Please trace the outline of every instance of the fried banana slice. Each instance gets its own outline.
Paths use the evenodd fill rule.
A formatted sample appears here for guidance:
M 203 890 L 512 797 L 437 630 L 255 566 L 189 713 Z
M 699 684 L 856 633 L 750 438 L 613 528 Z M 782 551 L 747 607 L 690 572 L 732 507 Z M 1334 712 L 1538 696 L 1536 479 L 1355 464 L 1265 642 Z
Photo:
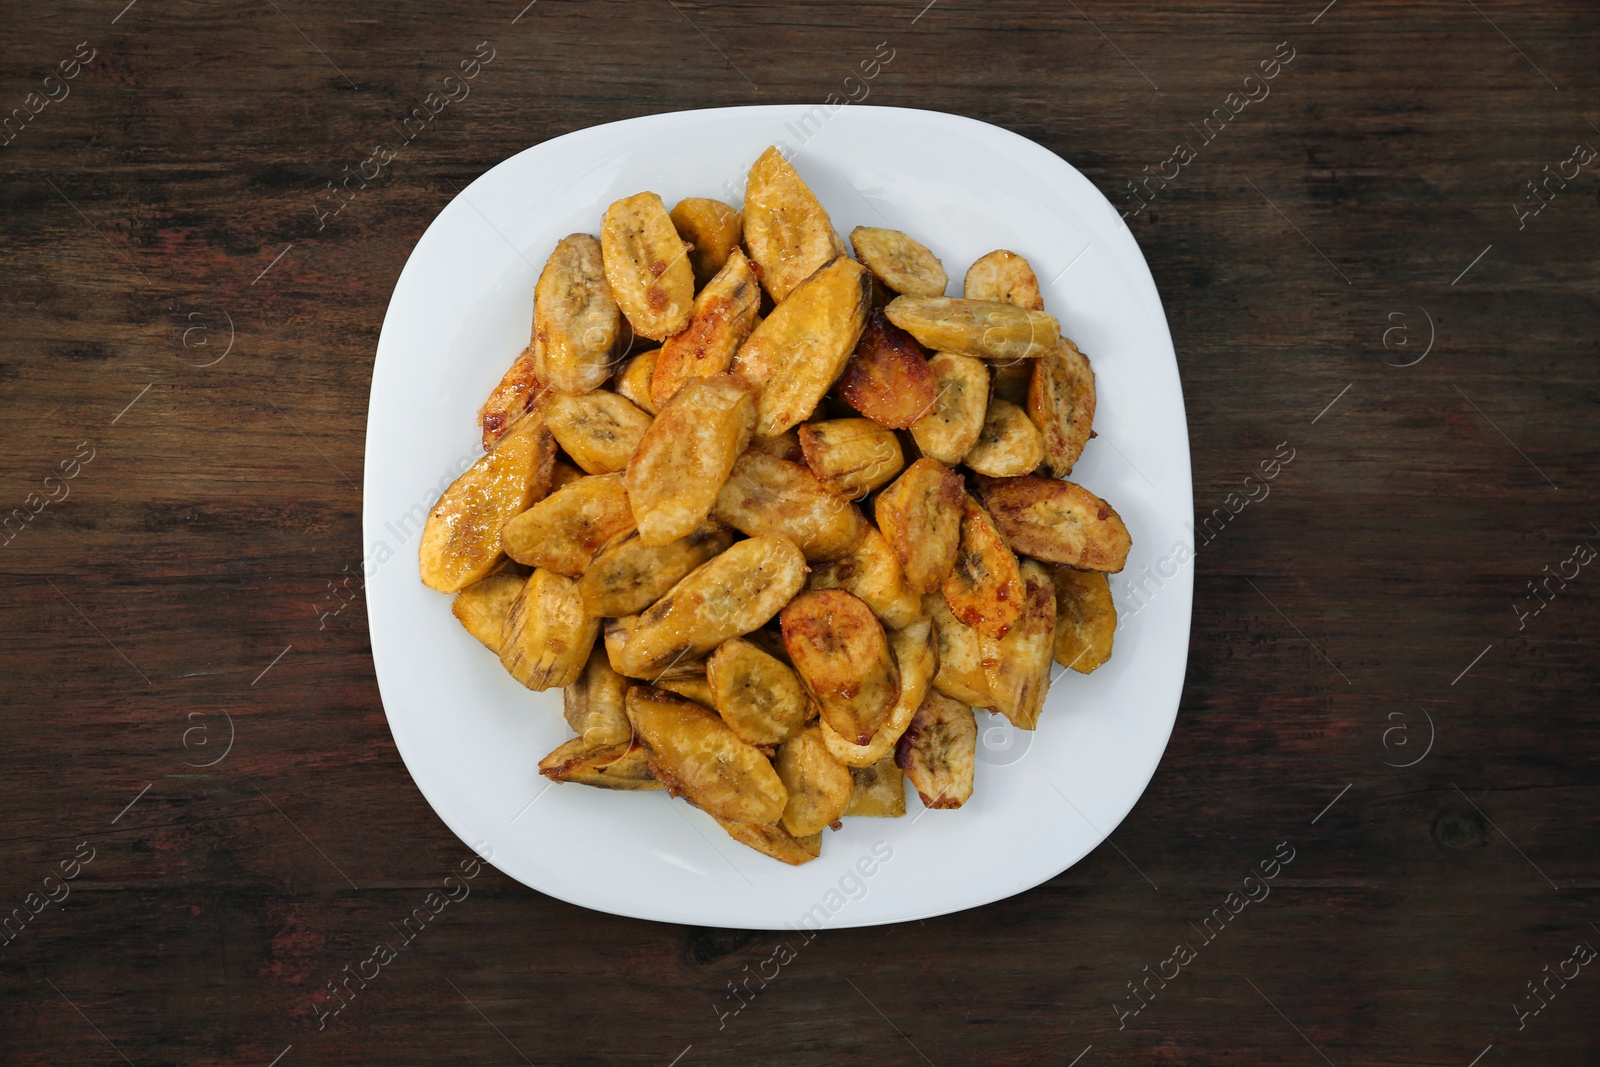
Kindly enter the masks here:
M 634 520 L 622 474 L 587 475 L 559 489 L 506 523 L 500 534 L 505 553 L 518 562 L 575 578 L 583 573 L 603 543 L 633 531 Z
M 888 289 L 900 294 L 923 296 L 942 296 L 950 282 L 940 260 L 926 247 L 901 231 L 872 227 L 856 227 L 849 236 L 856 255 Z
M 895 746 L 926 696 L 937 666 L 930 621 L 923 620 L 890 634 L 889 640 L 901 677 L 895 703 L 888 716 L 866 744 L 857 744 L 842 736 L 825 720 L 820 724 L 824 740 L 835 759 L 850 767 L 866 767 L 893 756 Z
M 903 817 L 906 811 L 904 777 L 892 754 L 867 767 L 850 767 L 853 784 L 852 794 L 844 813 L 844 817 Z
M 989 400 L 984 424 L 978 440 L 964 458 L 964 463 L 977 473 L 994 477 L 1016 477 L 1033 472 L 1044 459 L 1044 442 L 1038 430 L 1025 412 L 1015 404 L 995 396 Z
M 578 586 L 586 613 L 594 617 L 619 617 L 637 614 L 656 602 L 674 585 L 693 570 L 727 549 L 734 541 L 734 534 L 720 523 L 706 522 L 685 537 L 662 546 L 646 546 L 635 533 L 616 539 L 602 547 L 579 579 Z
M 1084 571 L 1053 564 L 1050 569 L 1054 583 L 1056 600 L 1056 626 L 1053 650 L 1054 661 L 1065 667 L 1087 675 L 1110 658 L 1117 621 L 1116 611 L 1106 575 L 1102 572 Z
M 660 355 L 660 348 L 655 348 L 637 354 L 629 358 L 617 375 L 613 383 L 615 391 L 639 409 L 653 416 L 660 410 L 651 398 L 650 386 L 656 364 Z
M 511 426 L 526 415 L 539 412 L 554 392 L 539 379 L 536 368 L 537 362 L 531 344 L 516 359 L 480 409 L 479 418 L 484 450 L 488 451 L 510 430 Z
M 735 822 L 770 824 L 779 821 L 787 801 L 787 790 L 768 759 L 759 750 L 738 738 L 718 716 L 683 698 L 649 686 L 635 686 L 629 689 L 625 705 L 636 734 L 648 748 L 651 773 L 675 796 L 683 796 L 714 817 Z
M 727 203 L 707 198 L 685 198 L 670 211 L 670 218 L 681 239 L 692 247 L 689 258 L 697 286 L 703 286 L 720 271 L 742 240 L 743 222 L 741 215 Z
M 904 457 L 899 441 L 894 432 L 867 418 L 848 418 L 801 424 L 797 431 L 805 463 L 827 489 L 848 500 L 856 500 L 885 484 L 897 475 L 904 466 Z
M 520 683 L 536 692 L 571 685 L 578 679 L 588 660 L 599 629 L 598 621 L 584 616 L 574 581 L 548 570 L 535 569 L 503 622 L 500 655 L 501 663 Z
M 951 611 L 962 623 L 987 637 L 1002 638 L 1021 615 L 1024 590 L 1017 559 L 988 514 L 969 493 L 962 516 L 960 544 L 952 573 L 943 584 L 943 596 Z
M 698 659 L 674 663 L 653 678 L 650 683 L 657 687 L 692 701 L 708 710 L 712 708 L 713 696 L 706 673 L 706 661 Z
M 677 232 L 659 195 L 647 191 L 613 202 L 603 216 L 600 244 L 603 251 L 604 271 L 616 301 L 637 335 L 661 342 L 687 327 L 694 296 L 694 275 L 687 256 L 687 247 Z
M 779 746 L 773 766 L 788 792 L 788 799 L 779 823 L 793 835 L 800 838 L 820 832 L 840 819 L 849 803 L 853 788 L 853 780 L 849 770 L 829 753 L 818 726 L 813 724 Z
M 479 459 L 450 486 L 430 510 L 419 542 L 419 565 L 422 583 L 437 591 L 454 593 L 490 574 L 502 559 L 501 527 L 548 493 L 555 462 L 555 444 L 542 419 L 531 417 L 519 421 L 488 454 Z
M 544 411 L 545 420 L 558 444 L 588 474 L 602 474 L 623 470 L 652 420 L 650 416 L 616 393 L 604 390 L 597 390 L 578 396 L 560 395 L 553 398 Z
M 977 442 L 985 425 L 991 378 L 985 364 L 976 358 L 952 353 L 940 353 L 928 362 L 936 393 L 933 405 L 911 425 L 912 436 L 922 454 L 950 466 L 960 463 Z
M 1007 303 L 943 297 L 899 296 L 884 310 L 889 320 L 908 332 L 927 348 L 961 353 L 989 359 L 1009 360 L 1038 357 L 1050 349 L 1059 338 L 1059 324 L 1054 317 L 1041 311 L 1029 311 Z
M 618 340 L 621 318 L 602 256 L 601 245 L 593 236 L 579 233 L 568 236 L 557 244 L 541 273 L 535 288 L 532 350 L 538 377 L 557 393 L 580 394 L 600 386 L 611 373 L 614 350 Z
M 764 625 L 799 591 L 804 582 L 806 568 L 803 556 L 792 541 L 778 537 L 754 537 L 737 543 L 681 580 L 661 600 L 639 615 L 614 620 L 607 625 L 606 642 L 614 669 L 630 677 L 648 678 L 672 664 L 706 654 L 726 640 L 743 635 Z
M 936 460 L 927 457 L 917 460 L 875 499 L 875 516 L 879 527 L 899 559 L 908 587 L 919 594 L 939 588 L 951 572 L 959 546 L 961 516 L 966 493 L 960 476 Z
M 864 535 L 867 521 L 858 507 L 828 490 L 807 467 L 751 450 L 740 456 L 719 492 L 712 513 L 714 518 L 751 536 L 775 535 L 785 537 L 797 544 L 808 561 L 826 562 L 849 555 Z
M 924 351 L 912 336 L 887 320 L 882 309 L 873 310 L 837 383 L 836 394 L 847 404 L 879 424 L 890 428 L 903 429 L 911 427 L 933 410 L 937 396 L 935 380 Z
M 974 707 L 991 707 L 995 702 L 984 668 L 982 636 L 956 618 L 941 593 L 931 593 L 923 598 L 923 608 L 931 619 L 937 655 L 937 670 L 931 686 L 950 697 Z
M 1048 562 L 1060 563 L 1081 569 L 1115 573 L 1123 569 L 1132 543 L 1124 521 L 1108 503 L 1075 483 L 1035 476 L 999 479 L 979 478 L 979 494 L 1006 540 L 1016 552 Z
M 973 788 L 977 734 L 976 720 L 970 707 L 935 691 L 928 694 L 896 748 L 896 762 L 917 790 L 925 808 L 952 809 L 961 807 L 971 795 Z
M 898 557 L 880 531 L 866 522 L 861 540 L 850 554 L 836 561 L 814 564 L 806 586 L 808 590 L 841 588 L 861 598 L 890 629 L 907 627 L 922 618 L 921 596 L 908 586 Z
M 894 661 L 882 625 L 864 601 L 840 588 L 802 593 L 781 610 L 780 618 L 786 650 L 808 692 L 818 703 L 822 719 L 842 737 L 857 744 L 867 744 L 893 708 L 900 683 L 899 670 Z
M 784 863 L 797 866 L 820 857 L 821 832 L 798 839 L 778 824 L 760 825 L 716 819 L 720 826 L 735 840 Z
M 612 669 L 604 649 L 595 644 L 579 677 L 563 689 L 563 716 L 586 749 L 598 749 L 631 740 L 633 733 L 625 709 L 625 694 L 632 683 Z
M 735 463 L 750 441 L 756 413 L 756 390 L 733 374 L 689 381 L 663 407 L 637 447 L 626 471 L 627 493 L 644 545 L 665 545 L 690 534 L 705 521 Z
M 970 300 L 1008 303 L 1031 311 L 1044 311 L 1044 303 L 1037 278 L 1027 260 L 1014 252 L 1001 249 L 987 254 L 973 263 L 964 279 L 964 297 Z
M 667 788 L 651 774 L 648 762 L 648 751 L 642 743 L 632 740 L 597 748 L 589 746 L 582 737 L 572 739 L 560 746 L 539 762 L 540 774 L 554 781 L 623 790 L 658 790 Z
M 805 721 L 809 708 L 809 700 L 800 680 L 791 668 L 750 641 L 739 637 L 723 642 L 707 661 L 706 672 L 711 691 L 711 704 L 735 733 L 750 744 L 765 745 L 782 743 L 797 733 Z
M 710 377 L 727 371 L 737 351 L 749 336 L 758 316 L 761 294 L 758 282 L 744 254 L 735 248 L 729 255 L 723 268 L 694 298 L 692 315 L 687 328 L 663 342 L 650 386 L 653 404 L 659 409 L 691 377 Z
M 1053 477 L 1063 478 L 1069 475 L 1091 435 L 1096 402 L 1095 378 L 1089 362 L 1069 339 L 1062 338 L 1051 352 L 1033 362 L 1027 398 L 1027 413 L 1042 435 L 1046 468 Z
M 843 255 L 820 267 L 800 284 L 754 329 L 735 355 L 730 370 L 760 387 L 755 434 L 773 437 L 807 419 L 846 366 L 865 324 L 870 304 L 870 278 L 864 267 Z
M 1042 564 L 1028 558 L 1021 563 L 1024 592 L 1023 610 L 1016 624 L 1000 639 L 979 636 L 984 672 L 992 699 L 991 708 L 1007 717 L 1016 728 L 1032 730 L 1036 727 L 1049 685 L 1056 615 L 1055 590 L 1049 573 Z
M 788 161 L 772 146 L 753 163 L 748 175 L 742 217 L 744 242 L 759 267 L 762 281 L 775 302 L 782 302 L 798 285 L 829 260 L 847 253 L 843 242 L 836 233 L 825 209 Z
M 452 612 L 470 634 L 490 650 L 498 654 L 503 620 L 525 584 L 525 578 L 517 574 L 501 571 L 489 575 L 466 587 L 456 594 L 452 603 Z

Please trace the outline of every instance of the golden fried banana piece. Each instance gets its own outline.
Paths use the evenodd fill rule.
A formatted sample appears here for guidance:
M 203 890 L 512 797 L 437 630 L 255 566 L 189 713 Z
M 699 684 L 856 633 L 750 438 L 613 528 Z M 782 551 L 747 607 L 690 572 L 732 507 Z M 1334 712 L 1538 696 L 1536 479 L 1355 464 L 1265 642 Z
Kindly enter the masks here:
M 901 296 L 890 302 L 884 311 L 889 320 L 908 332 L 927 348 L 961 353 L 988 359 L 1010 360 L 1037 357 L 1050 350 L 1059 337 L 1059 323 L 1053 316 L 1041 311 L 1031 311 L 1006 303 L 943 297 Z
M 625 710 L 625 693 L 632 683 L 612 669 L 604 649 L 597 643 L 593 648 L 580 676 L 563 689 L 563 716 L 587 749 L 600 748 L 628 741 L 634 735 Z
M 1117 614 L 1107 578 L 1103 572 L 1085 571 L 1052 564 L 1050 570 L 1054 582 L 1056 601 L 1056 626 L 1053 650 L 1054 661 L 1065 667 L 1087 675 L 1110 658 L 1117 621 Z
M 470 634 L 490 650 L 498 654 L 503 620 L 525 584 L 525 577 L 503 570 L 489 575 L 466 587 L 456 594 L 452 603 L 452 612 Z
M 647 191 L 613 202 L 603 216 L 600 243 L 603 253 L 605 275 L 617 303 L 636 334 L 659 342 L 683 330 L 688 324 L 694 296 L 694 278 L 685 242 L 680 238 L 659 195 Z
M 845 817 L 859 816 L 896 818 L 904 816 L 906 811 L 904 779 L 892 753 L 868 767 L 850 767 L 853 784 L 852 794 L 844 813 Z
M 1032 473 L 1044 459 L 1044 444 L 1042 436 L 1025 411 L 1015 404 L 995 396 L 989 400 L 984 424 L 978 440 L 964 458 L 964 463 L 979 474 L 995 477 L 1016 477 Z
M 674 663 L 650 680 L 657 687 L 690 700 L 707 709 L 712 709 L 713 696 L 706 673 L 706 661 L 698 659 Z
M 885 719 L 866 744 L 858 744 L 840 734 L 824 719 L 821 724 L 823 738 L 834 758 L 850 767 L 866 767 L 893 755 L 895 745 L 906 729 L 926 695 L 938 667 L 930 622 L 925 619 L 889 634 L 889 641 L 901 678 L 894 705 Z
M 535 288 L 532 350 L 538 375 L 556 393 L 581 394 L 599 386 L 611 375 L 613 355 L 619 335 L 621 319 L 603 259 L 600 243 L 590 234 L 570 234 L 557 244 L 541 273 Z
M 858 227 L 849 234 L 856 255 L 888 289 L 900 294 L 923 296 L 942 296 L 948 286 L 949 280 L 940 260 L 922 244 L 900 231 L 873 227 Z
M 856 500 L 885 484 L 896 476 L 904 466 L 904 457 L 899 441 L 894 432 L 867 418 L 847 418 L 802 424 L 797 431 L 806 464 L 827 489 L 846 499 Z
M 977 734 L 976 722 L 971 707 L 935 691 L 928 695 L 896 747 L 896 762 L 917 790 L 925 808 L 958 809 L 970 798 L 973 788 Z
M 659 790 L 667 787 L 650 772 L 647 748 L 635 739 L 607 746 L 591 747 L 580 736 L 564 743 L 539 762 L 539 773 L 553 781 L 622 790 Z
M 694 298 L 692 315 L 687 328 L 663 342 L 650 385 L 652 401 L 659 410 L 689 378 L 713 376 L 727 371 L 737 351 L 749 336 L 758 317 L 761 295 L 758 281 L 743 253 L 734 248 L 722 269 Z
M 698 286 L 703 286 L 721 270 L 730 256 L 739 246 L 743 233 L 743 221 L 740 213 L 724 202 L 713 199 L 692 197 L 680 201 L 670 212 L 670 218 L 681 239 L 693 247 L 688 257 Z
M 422 583 L 439 592 L 454 593 L 490 574 L 502 559 L 501 530 L 506 523 L 544 497 L 549 489 L 555 462 L 555 443 L 542 419 L 533 416 L 519 421 L 497 444 L 493 451 L 480 458 L 447 489 L 428 514 L 419 545 L 419 565 Z
M 621 473 L 587 475 L 561 488 L 506 523 L 500 535 L 506 554 L 518 562 L 575 578 L 585 571 L 599 548 L 607 541 L 633 531 L 634 519 Z
M 652 421 L 651 416 L 618 394 L 605 390 L 597 390 L 577 396 L 560 395 L 553 398 L 544 411 L 545 420 L 558 444 L 588 474 L 602 474 L 623 470 Z
M 961 524 L 961 538 L 954 569 L 942 586 L 944 598 L 952 613 L 965 625 L 988 637 L 1002 638 L 1021 615 L 1024 591 L 1018 561 L 991 518 L 970 493 L 966 498 Z
M 1036 727 L 1049 685 L 1056 615 L 1055 590 L 1049 573 L 1042 564 L 1026 558 L 1021 564 L 1024 593 L 1023 611 L 1016 624 L 1000 639 L 979 636 L 983 666 L 994 710 L 1006 716 L 1016 728 L 1030 730 Z
M 717 819 L 718 824 L 735 840 L 772 858 L 791 865 L 797 866 L 820 857 L 821 832 L 798 839 L 778 824 L 760 825 Z
M 898 557 L 880 531 L 867 522 L 860 541 L 852 553 L 836 561 L 813 564 L 806 588 L 810 590 L 842 588 L 861 598 L 890 629 L 907 627 L 922 618 L 921 596 L 908 586 Z
M 803 280 L 753 331 L 735 355 L 730 370 L 760 387 L 755 434 L 759 436 L 774 436 L 808 418 L 844 369 L 865 325 L 870 305 L 870 276 L 858 262 L 840 255 Z
M 1002 249 L 987 254 L 973 263 L 964 279 L 964 297 L 970 300 L 1008 303 L 1031 311 L 1044 311 L 1044 303 L 1035 273 L 1025 258 L 1013 252 Z
M 976 358 L 953 353 L 939 353 L 927 362 L 935 391 L 935 398 L 930 408 L 911 425 L 912 436 L 923 455 L 950 466 L 960 463 L 977 443 L 985 424 L 989 399 L 990 378 L 987 366 Z
M 628 496 L 643 544 L 661 546 L 685 537 L 705 522 L 737 459 L 750 442 L 756 411 L 756 390 L 737 375 L 723 375 L 687 382 L 660 411 L 636 449 L 625 474 Z
M 901 679 L 880 621 L 863 600 L 839 588 L 802 593 L 786 606 L 780 616 L 785 647 L 803 684 L 819 705 L 822 719 L 844 739 L 866 745 L 893 709 Z
M 960 476 L 936 460 L 923 456 L 878 495 L 875 504 L 876 523 L 899 558 L 908 587 L 920 594 L 939 588 L 951 572 L 959 546 L 961 516 L 966 492 Z
M 979 494 L 1013 551 L 1047 562 L 1060 563 L 1077 568 L 1115 573 L 1123 570 L 1132 542 L 1122 518 L 1107 502 L 1075 483 L 1035 476 L 999 479 L 979 478 Z
M 491 450 L 497 441 L 506 434 L 515 423 L 526 415 L 538 412 L 554 393 L 538 378 L 537 363 L 531 344 L 516 359 L 486 400 L 479 413 L 483 447 L 485 451 Z
M 706 662 L 706 672 L 711 691 L 711 704 L 735 733 L 749 743 L 759 745 L 780 744 L 798 733 L 809 711 L 809 699 L 799 678 L 790 667 L 749 640 L 734 638 L 722 643 Z
M 584 616 L 574 581 L 548 570 L 535 569 L 504 620 L 500 652 L 501 663 L 520 683 L 536 692 L 571 685 L 578 679 L 589 659 L 599 628 L 598 621 Z
M 868 524 L 860 508 L 828 490 L 807 467 L 752 450 L 740 456 L 718 494 L 712 513 L 714 518 L 751 536 L 784 536 L 798 545 L 808 561 L 823 562 L 848 556 L 860 541 Z
M 779 746 L 773 765 L 789 794 L 780 824 L 794 836 L 803 837 L 817 833 L 838 822 L 849 804 L 853 788 L 853 780 L 849 770 L 829 753 L 818 726 L 812 724 Z
M 615 670 L 634 678 L 648 678 L 677 662 L 702 656 L 730 638 L 741 636 L 764 625 L 802 588 L 806 571 L 804 558 L 793 542 L 781 537 L 753 537 L 737 543 L 681 580 L 661 600 L 639 615 L 613 620 L 607 627 L 606 644 Z
M 694 569 L 727 549 L 734 541 L 734 533 L 719 523 L 708 521 L 685 537 L 662 546 L 645 545 L 635 533 L 616 539 L 602 547 L 579 579 L 579 590 L 586 612 L 594 617 L 619 617 L 637 614 L 656 602 L 674 585 Z
M 636 407 L 650 415 L 656 415 L 659 409 L 651 398 L 650 386 L 656 364 L 660 355 L 660 348 L 654 348 L 631 356 L 618 373 L 613 384 L 616 393 L 626 399 Z
M 753 164 L 748 175 L 742 215 L 744 243 L 760 269 L 762 282 L 775 301 L 781 303 L 798 285 L 828 261 L 847 252 L 820 202 L 785 158 L 771 146 Z
M 770 824 L 779 821 L 787 802 L 787 790 L 768 759 L 758 749 L 741 740 L 718 716 L 686 699 L 650 686 L 633 686 L 628 692 L 625 705 L 636 734 L 648 748 L 651 773 L 675 796 L 683 796 L 714 817 L 736 822 Z
M 1064 478 L 1070 474 L 1091 435 L 1096 403 L 1095 378 L 1089 362 L 1069 339 L 1062 338 L 1051 352 L 1033 362 L 1027 398 L 1028 415 L 1042 435 L 1047 470 L 1053 477 Z
M 991 707 L 995 702 L 984 668 L 982 636 L 955 617 L 942 593 L 930 593 L 923 598 L 923 608 L 931 619 L 937 655 L 937 670 L 931 684 L 934 688 L 952 698 L 974 707 Z
M 840 399 L 880 425 L 897 429 L 910 428 L 933 410 L 937 396 L 935 380 L 924 351 L 912 336 L 888 321 L 879 307 L 871 312 L 848 362 L 837 383 L 835 392 Z

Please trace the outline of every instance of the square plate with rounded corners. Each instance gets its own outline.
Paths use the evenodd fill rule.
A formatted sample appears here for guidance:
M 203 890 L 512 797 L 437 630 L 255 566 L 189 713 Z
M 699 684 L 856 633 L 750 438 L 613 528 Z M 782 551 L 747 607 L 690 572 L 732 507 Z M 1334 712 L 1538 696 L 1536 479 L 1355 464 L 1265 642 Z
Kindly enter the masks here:
M 1050 879 L 1090 852 L 1126 816 L 1149 782 L 1174 724 L 1186 664 L 1193 577 L 1188 551 L 1192 504 L 1187 428 L 1174 352 L 1154 280 L 1119 214 L 1083 175 L 1042 146 L 995 126 L 943 113 L 852 105 L 747 107 L 654 115 L 586 129 L 532 147 L 490 169 L 447 205 L 420 239 L 397 283 L 379 339 L 369 410 L 363 515 L 368 609 L 377 679 L 396 745 L 423 795 L 451 830 L 520 882 L 565 901 L 628 917 L 732 928 L 850 927 L 920 919 L 1000 900 Z M 1128 567 L 1111 583 L 1123 621 L 1111 660 L 1088 677 L 1057 668 L 1039 729 L 1030 735 L 979 711 L 980 747 L 974 795 L 961 810 L 925 812 L 912 789 L 901 819 L 852 818 L 824 836 L 822 858 L 796 869 L 733 842 L 708 816 L 660 792 L 634 793 L 549 784 L 537 774 L 537 760 L 569 737 L 559 693 L 524 690 L 452 617 L 449 598 L 420 584 L 416 551 L 421 523 L 438 494 L 481 453 L 475 411 L 529 339 L 533 282 L 557 240 L 572 232 L 596 233 L 605 207 L 621 197 L 652 189 L 670 206 L 685 196 L 717 197 L 738 206 L 748 166 L 770 144 L 785 150 L 844 235 L 859 224 L 902 229 L 928 245 L 947 267 L 955 293 L 970 262 L 997 247 L 1017 251 L 1035 266 L 1047 306 L 1093 362 L 1098 384 L 1096 431 L 1072 477 L 1117 507 L 1134 537 Z

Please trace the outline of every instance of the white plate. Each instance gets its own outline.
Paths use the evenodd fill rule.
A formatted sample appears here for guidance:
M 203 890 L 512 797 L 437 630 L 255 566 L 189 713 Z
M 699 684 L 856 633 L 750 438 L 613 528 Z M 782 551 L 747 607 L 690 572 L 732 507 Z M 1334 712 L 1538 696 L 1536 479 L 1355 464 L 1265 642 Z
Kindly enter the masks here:
M 849 927 L 925 918 L 999 900 L 1050 879 L 1092 850 L 1125 817 L 1150 780 L 1174 723 L 1186 662 L 1192 591 L 1188 546 L 1192 506 L 1187 430 L 1174 353 L 1157 290 L 1136 244 L 1114 209 L 1080 173 L 1044 148 L 998 127 L 946 114 L 876 107 L 768 106 L 663 114 L 586 129 L 530 148 L 488 171 L 446 207 L 417 244 L 396 285 L 379 342 L 369 411 L 364 506 L 368 607 L 377 679 L 396 744 L 420 790 L 446 824 L 505 873 L 542 892 L 588 908 L 661 921 L 734 928 Z M 1029 736 L 980 711 L 981 750 L 974 795 L 963 809 L 926 813 L 910 789 L 907 818 L 847 820 L 842 831 L 825 833 L 821 859 L 794 869 L 731 841 L 709 817 L 661 793 L 631 793 L 546 784 L 536 761 L 569 736 L 558 690 L 538 695 L 520 687 L 451 616 L 450 599 L 421 585 L 416 554 L 421 519 L 444 487 L 481 452 L 475 410 L 528 340 L 534 281 L 556 241 L 570 232 L 594 232 L 608 203 L 647 188 L 671 204 L 686 196 L 714 196 L 738 204 L 749 164 L 770 143 L 787 150 L 843 235 L 859 224 L 901 228 L 927 244 L 946 266 L 955 292 L 970 262 L 996 247 L 1016 250 L 1035 265 L 1048 308 L 1093 361 L 1098 383 L 1097 431 L 1072 477 L 1115 505 L 1134 536 L 1128 568 L 1111 582 L 1124 616 L 1111 661 L 1089 677 L 1058 670 L 1039 729 Z

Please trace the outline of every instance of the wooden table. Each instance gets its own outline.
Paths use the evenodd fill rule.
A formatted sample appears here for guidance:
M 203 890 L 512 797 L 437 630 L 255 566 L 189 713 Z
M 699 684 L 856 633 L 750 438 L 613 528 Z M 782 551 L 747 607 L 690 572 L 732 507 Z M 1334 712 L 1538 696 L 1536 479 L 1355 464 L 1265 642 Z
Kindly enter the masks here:
M 1597 944 L 1596 645 L 1596 395 L 1600 387 L 1596 169 L 1574 145 L 1600 146 L 1594 6 L 1554 2 L 1130 4 L 1009 2 L 753 4 L 511 2 L 423 6 L 111 0 L 18 8 L 6 16 L 3 163 L 5 352 L 0 378 L 6 441 L 4 907 L 14 911 L 0 963 L 0 1061 L 10 1064 L 1082 1064 L 1586 1064 L 1600 1060 L 1599 977 L 1580 961 Z M 360 585 L 360 478 L 369 369 L 391 287 L 421 231 L 464 183 L 525 146 L 600 122 L 680 108 L 822 100 L 883 43 L 894 57 L 870 85 L 870 102 L 960 112 L 1032 137 L 1084 171 L 1128 216 L 1165 301 L 1187 392 L 1197 512 L 1216 532 L 1200 551 L 1188 682 L 1170 747 L 1145 796 L 1107 844 L 1058 878 L 1004 903 L 920 923 L 825 933 L 731 1019 L 717 1009 L 778 937 L 621 920 L 552 901 L 486 868 L 472 889 L 321 1029 L 311 1003 L 467 856 L 411 783 L 390 739 L 372 672 Z M 330 192 L 482 41 L 495 54 L 479 78 L 334 216 Z M 1261 862 L 1295 857 L 1213 942 L 1199 928 Z M 1296 456 L 1263 499 L 1229 504 L 1282 441 Z

